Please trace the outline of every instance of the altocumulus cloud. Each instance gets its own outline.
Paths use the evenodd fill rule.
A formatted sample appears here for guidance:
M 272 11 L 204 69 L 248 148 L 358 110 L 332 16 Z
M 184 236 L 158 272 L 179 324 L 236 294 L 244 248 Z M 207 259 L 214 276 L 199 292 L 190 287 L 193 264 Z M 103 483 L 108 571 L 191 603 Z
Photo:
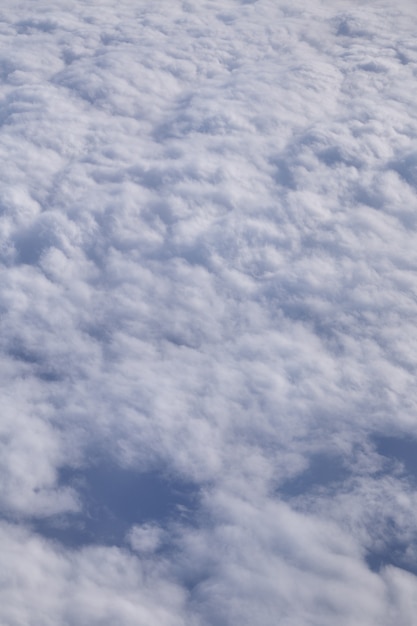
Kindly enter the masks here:
M 4 0 L 0 12 L 0 153 L 1 361 L 2 384 L 0 512 L 1 580 L 0 622 L 8 626 L 47 625 L 231 626 L 236 624 L 298 626 L 410 626 L 417 611 L 417 423 L 416 419 L 417 207 L 416 11 L 412 3 L 248 0 L 37 2 Z

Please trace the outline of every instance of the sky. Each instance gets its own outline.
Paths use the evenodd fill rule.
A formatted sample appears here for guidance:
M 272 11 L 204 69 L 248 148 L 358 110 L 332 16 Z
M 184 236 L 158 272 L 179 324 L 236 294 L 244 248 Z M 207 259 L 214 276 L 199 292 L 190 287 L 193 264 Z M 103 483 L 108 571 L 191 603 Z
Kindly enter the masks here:
M 417 11 L 412 0 L 117 0 L 2 0 L 0 11 L 0 357 L 1 379 L 0 456 L 0 624 L 14 626 L 411 626 L 417 611 L 417 336 L 414 328 L 417 312 Z

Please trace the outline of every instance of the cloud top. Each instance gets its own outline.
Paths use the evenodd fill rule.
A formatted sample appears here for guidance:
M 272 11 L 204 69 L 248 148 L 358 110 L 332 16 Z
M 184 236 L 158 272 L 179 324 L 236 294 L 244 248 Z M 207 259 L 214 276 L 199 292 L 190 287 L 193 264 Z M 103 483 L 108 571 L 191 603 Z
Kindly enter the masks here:
M 410 2 L 378 3 L 237 1 L 139 3 L 71 0 L 59 6 L 5 1 L 0 12 L 1 185 L 0 244 L 1 369 L 3 385 L 1 429 L 0 543 L 5 554 L 0 621 L 11 626 L 32 623 L 182 625 L 282 624 L 286 626 L 410 625 L 415 613 L 416 500 L 414 455 L 417 433 L 415 417 L 416 205 L 415 12 Z

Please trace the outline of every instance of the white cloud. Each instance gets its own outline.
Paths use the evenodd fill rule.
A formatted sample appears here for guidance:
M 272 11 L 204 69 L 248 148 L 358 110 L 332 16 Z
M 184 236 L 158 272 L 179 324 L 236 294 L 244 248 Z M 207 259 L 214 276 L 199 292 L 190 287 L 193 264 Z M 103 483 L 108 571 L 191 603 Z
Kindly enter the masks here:
M 128 540 L 133 550 L 139 554 L 145 554 L 154 552 L 160 547 L 162 542 L 163 532 L 161 528 L 154 524 L 145 524 L 141 526 L 136 525 L 131 528 L 128 535 Z
M 0 247 L 1 372 L 4 388 L 1 423 L 1 474 L 2 546 L 9 546 L 0 621 L 6 624 L 115 624 L 275 624 L 324 624 L 408 625 L 412 619 L 415 581 L 413 560 L 416 550 L 414 477 L 379 453 L 373 435 L 417 437 L 415 415 L 416 213 L 415 13 L 411 3 L 327 2 L 298 0 L 290 6 L 274 0 L 142 3 L 74 0 L 58 6 L 4 1 L 0 13 L 1 184 Z M 65 467 L 81 475 L 104 458 L 126 470 L 160 473 L 175 492 L 175 482 L 194 486 L 196 512 L 177 505 L 175 519 L 131 520 L 125 546 L 66 547 L 40 536 L 34 521 L 94 515 L 75 481 L 64 481 Z M 324 481 L 314 474 L 315 461 L 327 458 L 328 475 Z M 368 569 L 369 552 L 381 558 L 381 572 Z
M 129 553 L 117 548 L 90 548 L 68 554 L 58 548 L 30 535 L 26 531 L 3 525 L 1 529 L 1 542 L 3 547 L 4 565 L 2 572 L 2 583 L 0 616 L 3 623 L 13 625 L 35 622 L 45 624 L 58 623 L 88 625 L 121 621 L 125 624 L 156 625 L 172 626 L 184 623 L 184 612 L 185 592 L 176 584 L 166 579 L 163 563 L 141 563 Z

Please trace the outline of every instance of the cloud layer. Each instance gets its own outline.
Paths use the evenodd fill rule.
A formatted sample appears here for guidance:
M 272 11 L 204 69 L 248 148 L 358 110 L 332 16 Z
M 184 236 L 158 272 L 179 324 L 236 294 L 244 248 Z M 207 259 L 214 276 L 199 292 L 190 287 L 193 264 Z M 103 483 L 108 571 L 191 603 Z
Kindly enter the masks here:
M 193 2 L 68 1 L 59 4 L 4 1 L 0 13 L 1 136 L 0 271 L 2 406 L 1 428 L 0 543 L 4 556 L 0 621 L 8 626 L 60 624 L 230 626 L 237 624 L 409 626 L 416 612 L 416 468 L 406 460 L 417 452 L 416 387 L 417 150 L 415 10 L 411 3 L 303 1 L 237 0 Z M 142 485 L 156 496 L 151 509 Z

